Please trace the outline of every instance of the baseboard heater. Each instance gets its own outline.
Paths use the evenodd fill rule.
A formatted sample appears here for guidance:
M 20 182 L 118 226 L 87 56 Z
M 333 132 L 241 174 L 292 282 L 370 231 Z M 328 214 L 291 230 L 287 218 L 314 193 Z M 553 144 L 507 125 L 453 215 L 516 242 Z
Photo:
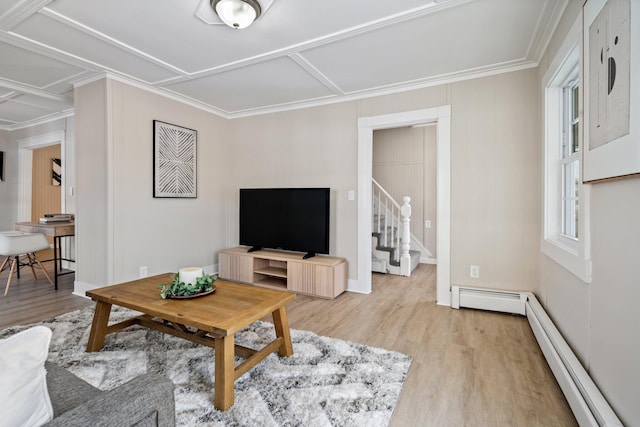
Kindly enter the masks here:
M 516 292 L 496 290 L 468 287 L 452 286 L 452 307 L 457 309 L 462 307 L 502 312 L 515 314 L 526 315 L 526 305 L 527 295 Z
M 517 292 L 458 286 L 452 286 L 452 308 L 470 308 L 525 315 L 529 322 L 538 343 L 580 426 L 622 427 L 623 425 L 562 336 L 534 294 L 530 292 Z

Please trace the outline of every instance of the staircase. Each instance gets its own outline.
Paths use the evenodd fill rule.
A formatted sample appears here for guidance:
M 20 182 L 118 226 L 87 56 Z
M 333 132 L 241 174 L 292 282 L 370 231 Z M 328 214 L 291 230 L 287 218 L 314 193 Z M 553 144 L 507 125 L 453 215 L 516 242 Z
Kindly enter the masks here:
M 420 262 L 421 251 L 411 250 L 410 220 L 411 214 L 410 196 L 403 197 L 403 205 L 399 204 L 372 178 L 373 189 L 372 194 L 373 205 L 372 256 L 372 271 L 406 276 L 410 276 L 412 272 Z

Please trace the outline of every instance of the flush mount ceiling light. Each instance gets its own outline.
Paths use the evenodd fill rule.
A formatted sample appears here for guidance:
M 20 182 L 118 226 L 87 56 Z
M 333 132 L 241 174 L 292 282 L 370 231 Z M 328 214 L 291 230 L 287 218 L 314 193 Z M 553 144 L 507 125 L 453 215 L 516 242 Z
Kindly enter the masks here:
M 211 0 L 211 6 L 216 13 L 223 22 L 230 27 L 238 29 L 245 28 L 254 22 L 261 14 L 261 8 L 259 3 L 255 0 Z

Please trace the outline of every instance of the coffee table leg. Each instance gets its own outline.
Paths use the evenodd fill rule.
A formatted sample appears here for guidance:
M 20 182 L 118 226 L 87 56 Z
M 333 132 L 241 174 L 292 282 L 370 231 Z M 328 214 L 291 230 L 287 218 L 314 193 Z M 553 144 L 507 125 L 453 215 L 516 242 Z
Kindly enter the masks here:
M 214 405 L 216 409 L 224 411 L 231 407 L 234 402 L 234 383 L 235 379 L 234 362 L 235 352 L 234 335 L 215 337 L 215 388 Z
M 112 304 L 100 301 L 97 300 L 94 315 L 92 325 L 86 351 L 91 352 L 99 351 L 103 346 Z
M 283 306 L 278 309 L 272 313 L 275 328 L 276 336 L 283 338 L 283 342 L 279 350 L 279 356 L 289 356 L 293 355 L 293 349 L 288 322 L 288 316 L 287 318 L 286 308 Z

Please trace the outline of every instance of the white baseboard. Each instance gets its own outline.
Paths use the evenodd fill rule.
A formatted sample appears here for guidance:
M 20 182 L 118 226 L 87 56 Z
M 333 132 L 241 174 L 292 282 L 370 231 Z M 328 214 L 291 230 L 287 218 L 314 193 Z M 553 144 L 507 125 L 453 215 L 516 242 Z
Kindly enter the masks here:
M 203 273 L 206 274 L 211 275 L 218 274 L 219 269 L 218 264 L 213 264 L 211 265 L 203 266 Z
M 527 293 L 528 297 L 526 305 L 527 317 L 538 343 L 580 426 L 599 427 L 622 427 L 623 425 L 616 415 L 587 372 L 579 361 L 533 293 Z
M 89 299 L 86 295 L 86 291 L 95 289 L 100 287 L 102 286 L 98 286 L 76 280 L 75 282 L 74 280 L 74 290 L 72 294 L 78 296 L 83 297 Z
M 501 312 L 524 315 L 526 314 L 525 303 L 527 299 L 527 295 L 523 293 L 519 292 L 480 288 L 465 286 L 452 286 L 451 296 L 452 298 L 451 307 L 457 309 L 462 307 Z
M 348 279 L 347 288 L 346 290 L 350 292 L 365 294 L 369 294 L 371 293 L 371 289 L 366 289 L 359 284 L 361 283 L 357 280 Z
M 452 308 L 470 308 L 525 315 L 528 320 L 535 337 L 576 419 L 581 427 L 622 427 L 622 423 L 581 364 L 534 294 L 530 292 L 519 292 L 458 286 L 452 286 Z

